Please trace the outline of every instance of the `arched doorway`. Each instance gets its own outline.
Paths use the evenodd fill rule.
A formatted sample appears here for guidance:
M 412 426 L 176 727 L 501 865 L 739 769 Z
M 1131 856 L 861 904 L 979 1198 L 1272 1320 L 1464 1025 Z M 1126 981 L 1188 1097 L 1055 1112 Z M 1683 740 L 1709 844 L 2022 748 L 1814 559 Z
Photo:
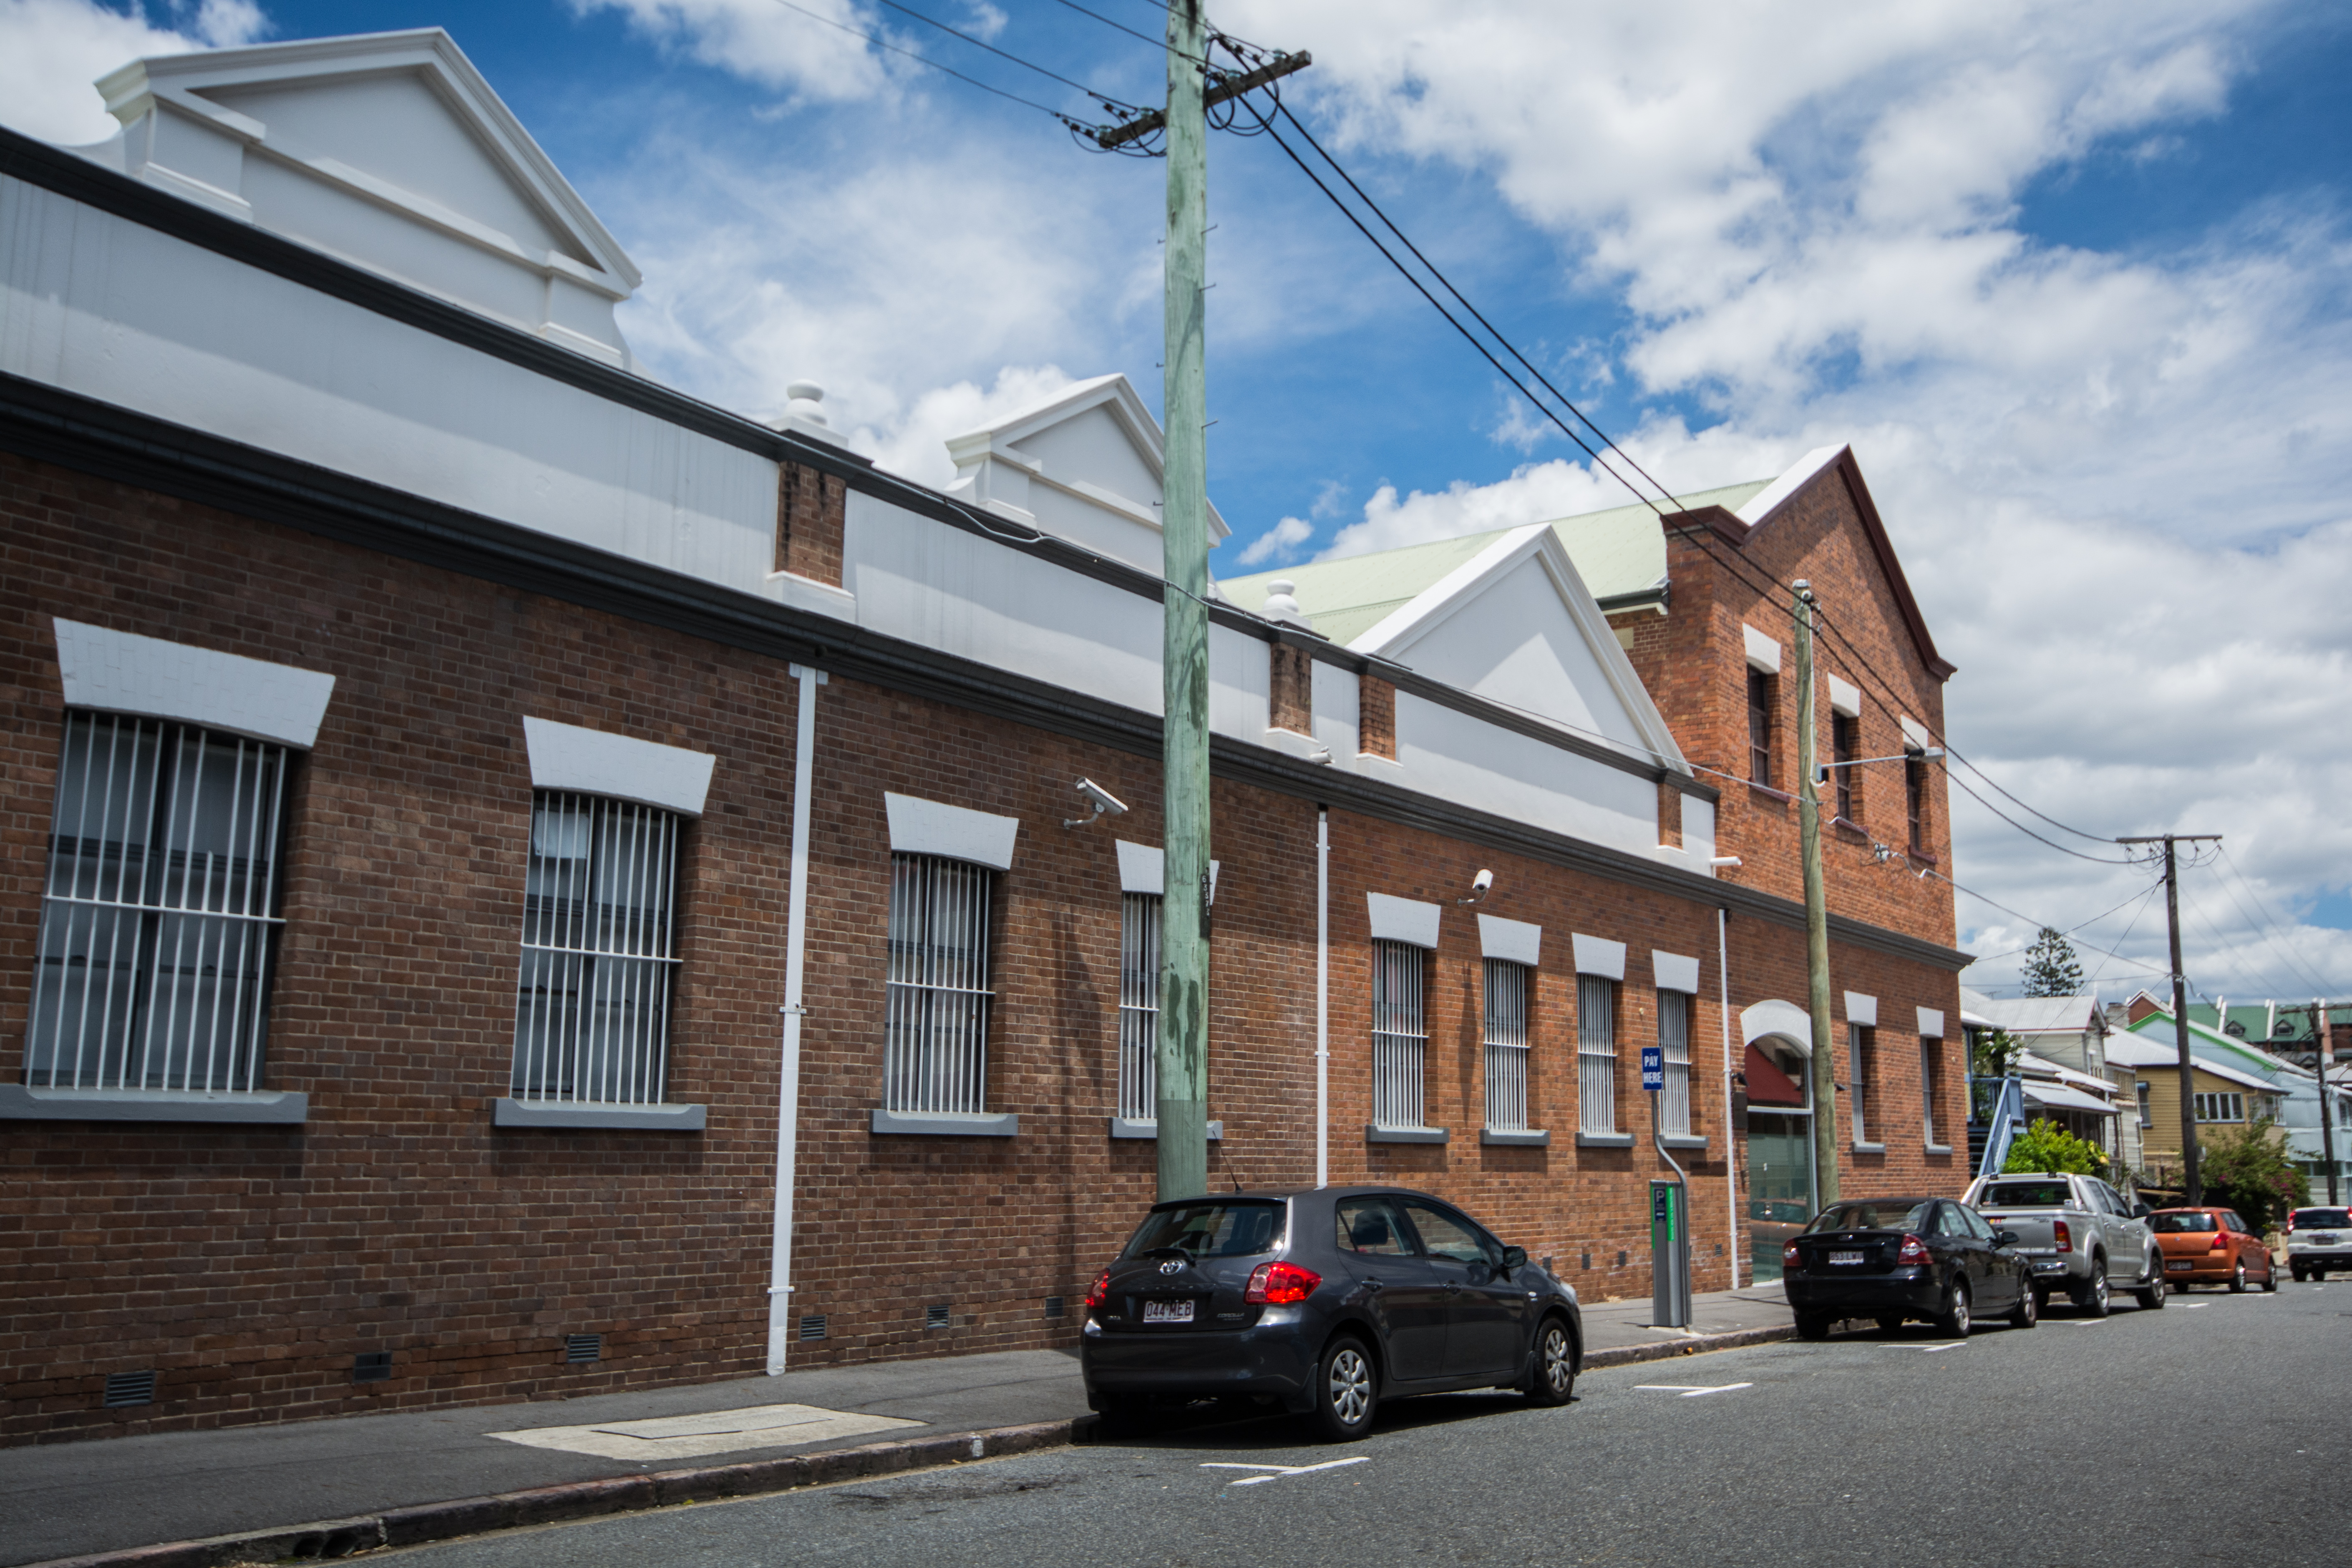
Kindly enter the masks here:
M 1811 1021 L 1806 1012 L 1787 1002 L 1767 1001 L 1749 1007 L 1741 1014 L 1747 1091 L 1747 1227 L 1753 1279 L 1759 1283 L 1781 1279 L 1781 1247 L 1816 1212 L 1813 1137 L 1810 1089 Z

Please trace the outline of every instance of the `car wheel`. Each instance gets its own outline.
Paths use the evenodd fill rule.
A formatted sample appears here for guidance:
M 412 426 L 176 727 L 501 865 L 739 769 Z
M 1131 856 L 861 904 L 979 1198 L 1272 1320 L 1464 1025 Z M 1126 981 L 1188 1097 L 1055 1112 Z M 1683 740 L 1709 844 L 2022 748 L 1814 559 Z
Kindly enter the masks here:
M 2327 1276 L 2328 1270 L 2325 1268 L 2316 1268 L 2312 1271 L 2312 1277 L 2317 1281 L 2325 1281 Z
M 2263 1289 L 2266 1293 L 2275 1293 L 2278 1289 L 2278 1279 L 2275 1261 L 2272 1260 L 2264 1272 Z
M 2040 1313 L 2040 1304 L 2035 1291 L 2028 1288 L 2021 1290 L 2018 1303 L 2008 1317 L 2009 1323 L 2014 1328 L 2031 1330 L 2038 1324 Z
M 1892 1334 L 1898 1332 L 1905 1323 L 1904 1318 L 1898 1315 L 1886 1315 L 1878 1317 L 1874 1320 L 1876 1327 L 1882 1333 Z
M 1547 1318 L 1538 1331 L 1534 1370 L 1525 1392 L 1531 1405 L 1556 1406 L 1567 1404 L 1572 1396 L 1575 1376 L 1575 1346 L 1564 1321 L 1557 1317 Z
M 2109 1285 L 2104 1258 L 2094 1258 L 2091 1282 L 2074 1296 L 2074 1301 L 2079 1314 L 2091 1319 L 2104 1319 L 2109 1316 L 2112 1305 Z
M 2307 1278 L 2307 1271 L 2299 1267 L 2293 1269 L 2293 1278 L 2295 1282 L 2305 1282 Z
M 1800 1337 L 1808 1341 L 1823 1341 L 1829 1336 L 1832 1320 L 1824 1314 L 1811 1312 L 1801 1312 L 1796 1315 L 1795 1327 Z
M 2247 1278 L 2244 1261 L 2242 1258 L 2236 1262 L 2230 1287 L 2232 1293 L 2244 1293 L 2247 1289 Z
M 1315 1424 L 1319 1436 L 1329 1441 L 1344 1441 L 1364 1436 L 1371 1427 L 1378 1400 L 1377 1375 L 1370 1352 L 1360 1340 L 1349 1336 L 1335 1340 L 1322 1356 L 1318 1369 Z
M 1949 1284 L 1945 1300 L 1945 1310 L 1937 1325 L 1950 1338 L 1964 1339 L 1969 1336 L 1971 1325 L 1970 1306 L 1967 1286 L 1957 1277 Z

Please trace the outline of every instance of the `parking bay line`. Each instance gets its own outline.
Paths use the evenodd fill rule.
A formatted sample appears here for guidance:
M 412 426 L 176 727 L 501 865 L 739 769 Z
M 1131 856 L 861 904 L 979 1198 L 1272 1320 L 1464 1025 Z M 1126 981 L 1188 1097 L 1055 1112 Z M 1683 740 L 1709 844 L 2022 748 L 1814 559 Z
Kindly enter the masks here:
M 1305 1467 L 1289 1467 L 1277 1465 L 1234 1462 L 1205 1462 L 1199 1468 L 1262 1470 L 1276 1472 L 1235 1479 L 1230 1484 L 1236 1486 L 1261 1484 L 1283 1479 L 1369 1462 L 1370 1456 L 1360 1455 Z
M 1658 1391 L 1675 1392 L 1683 1398 L 1696 1397 L 1753 1387 L 1752 1382 L 1742 1382 L 1726 1385 L 1635 1385 L 1636 1391 Z

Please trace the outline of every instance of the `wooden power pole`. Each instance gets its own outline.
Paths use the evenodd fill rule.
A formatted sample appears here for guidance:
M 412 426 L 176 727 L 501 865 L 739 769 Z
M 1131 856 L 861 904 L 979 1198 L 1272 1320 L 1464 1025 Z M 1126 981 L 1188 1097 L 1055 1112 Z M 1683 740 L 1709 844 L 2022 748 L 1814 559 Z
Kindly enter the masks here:
M 2119 838 L 2116 842 L 2125 845 L 2161 843 L 2169 936 L 2169 953 L 2177 1049 L 2186 1204 L 2191 1207 L 2202 1203 L 2202 1193 L 2194 1100 L 2193 1062 L 2186 1008 L 2186 983 L 2181 949 L 2175 846 L 2177 842 L 2220 841 L 2221 835 L 2166 835 Z
M 1836 1203 L 1840 1190 L 1832 1027 L 1818 782 L 1818 749 L 1812 619 L 1815 599 L 1807 581 L 1794 582 L 1795 671 L 1797 684 L 1799 809 L 1812 1043 L 1811 1081 L 1815 1152 L 1817 1208 Z

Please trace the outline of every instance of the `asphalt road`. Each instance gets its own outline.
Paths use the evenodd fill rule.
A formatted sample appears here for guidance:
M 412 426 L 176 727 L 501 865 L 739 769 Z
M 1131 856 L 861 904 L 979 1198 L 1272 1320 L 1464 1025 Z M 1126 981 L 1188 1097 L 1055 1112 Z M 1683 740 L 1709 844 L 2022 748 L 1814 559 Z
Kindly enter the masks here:
M 1445 1395 L 1391 1405 L 1369 1440 L 1324 1447 L 1286 1419 L 1274 1419 L 1034 1455 L 891 1479 L 505 1534 L 392 1553 L 424 1568 L 654 1563 L 740 1568 L 1076 1563 L 1226 1567 L 1236 1563 L 1730 1564 L 1912 1563 L 2342 1563 L 2352 1552 L 2352 1496 L 2340 1473 L 2352 1405 L 2352 1283 L 2283 1284 L 2277 1296 L 2196 1293 L 2153 1312 L 2123 1306 L 2104 1323 L 2075 1320 L 2059 1306 L 2032 1331 L 1989 1326 L 1957 1345 L 1924 1328 L 1765 1346 L 1590 1373 L 1570 1407 L 1534 1411 L 1504 1395 Z

